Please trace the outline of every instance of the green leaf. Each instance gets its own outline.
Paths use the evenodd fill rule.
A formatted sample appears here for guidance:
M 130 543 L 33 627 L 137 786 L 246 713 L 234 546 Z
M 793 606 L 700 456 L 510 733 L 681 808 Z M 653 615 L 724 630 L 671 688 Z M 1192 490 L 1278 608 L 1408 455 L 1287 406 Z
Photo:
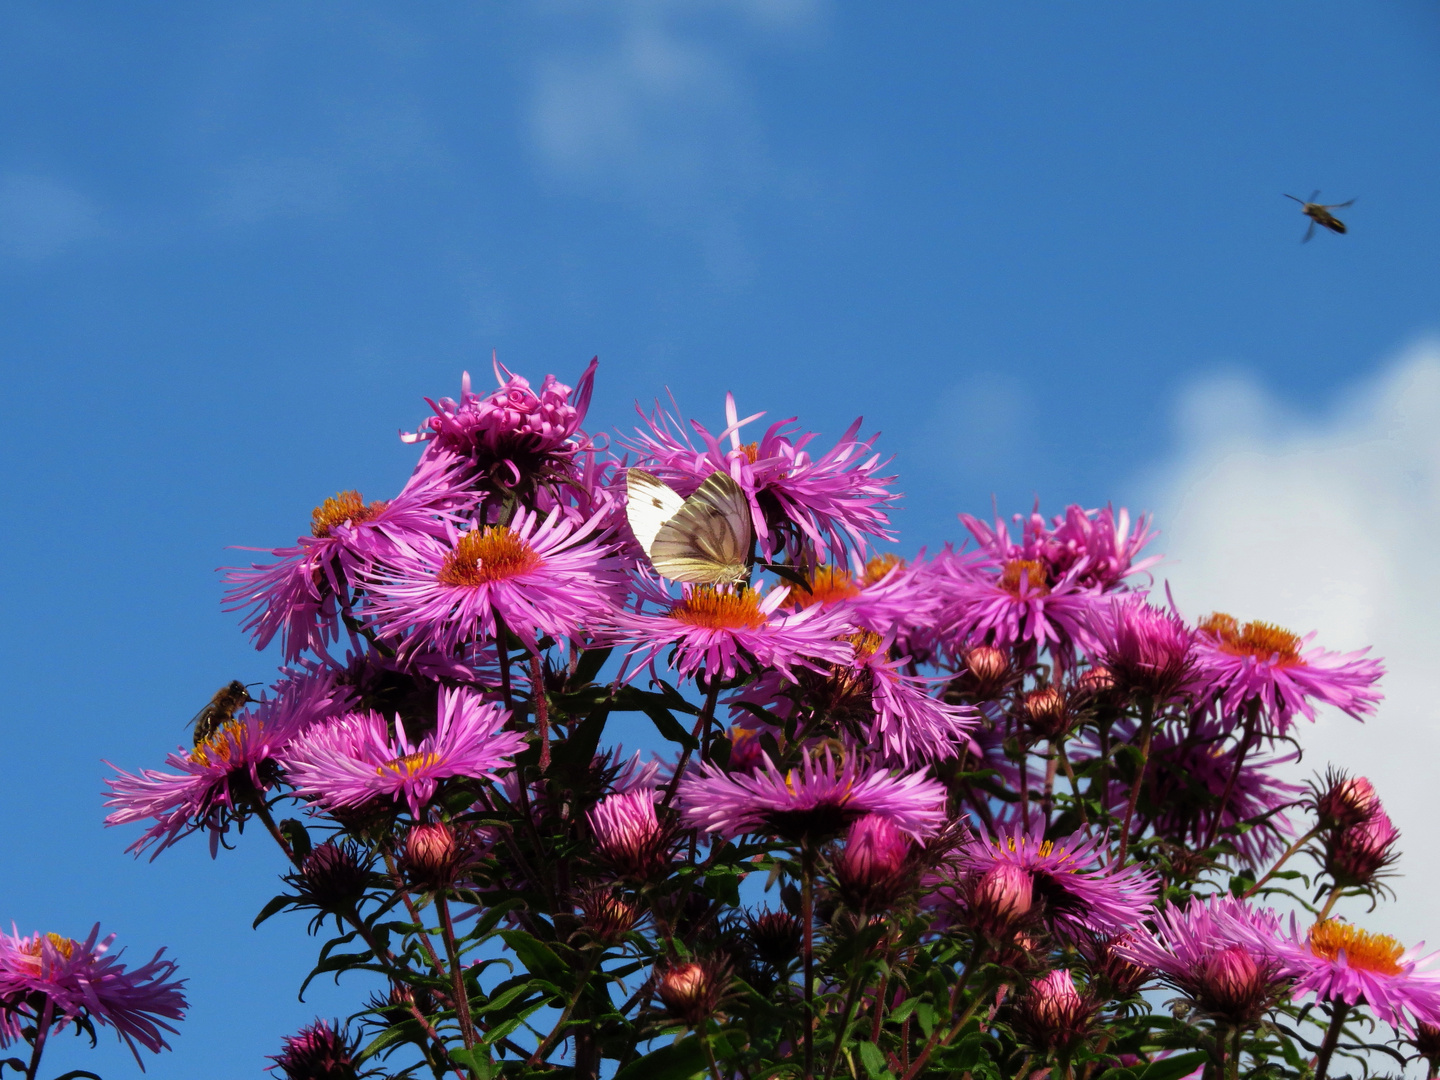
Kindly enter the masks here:
M 651 718 L 660 734 L 666 739 L 692 751 L 698 750 L 698 744 L 679 723 L 668 709 L 647 703 L 642 710 Z
M 613 651 L 613 647 L 587 649 L 578 659 L 574 675 L 570 681 L 577 685 L 592 682 L 610 656 Z
M 256 928 L 267 919 L 284 909 L 297 899 L 289 895 L 279 895 L 272 898 L 264 907 L 254 920 L 252 928 Z
M 497 1072 L 487 1050 L 480 1045 L 470 1049 L 458 1048 L 449 1051 L 448 1056 L 451 1062 L 473 1071 L 480 1080 L 490 1080 Z
M 935 1008 L 926 1002 L 922 1002 L 915 1007 L 916 1018 L 924 1034 L 928 1038 L 933 1032 L 936 1019 Z
M 676 1043 L 662 1047 L 631 1063 L 617 1073 L 614 1080 L 688 1080 L 707 1069 L 707 1064 L 703 1047 L 697 1037 L 689 1036 Z
M 1188 1053 L 1178 1054 L 1153 1062 L 1138 1072 L 1137 1080 L 1175 1080 L 1188 1074 L 1209 1060 L 1209 1054 L 1204 1051 L 1193 1051 Z
M 527 932 L 520 930 L 502 930 L 497 933 L 513 951 L 529 971 L 561 986 L 567 985 L 573 974 L 571 968 L 560 959 L 551 948 Z
M 859 1042 L 856 1047 L 861 1061 L 872 1080 L 880 1080 L 888 1071 L 886 1058 L 878 1046 L 869 1042 Z

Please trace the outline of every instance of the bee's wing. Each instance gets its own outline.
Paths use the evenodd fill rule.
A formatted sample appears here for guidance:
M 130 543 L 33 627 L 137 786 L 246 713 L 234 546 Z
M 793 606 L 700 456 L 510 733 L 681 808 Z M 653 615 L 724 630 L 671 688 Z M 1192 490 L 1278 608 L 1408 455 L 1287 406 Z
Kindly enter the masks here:
M 1313 237 L 1315 228 L 1316 227 L 1314 221 L 1312 220 L 1308 227 L 1306 232 L 1301 242 L 1306 244 Z
M 1327 209 L 1344 208 L 1351 206 L 1356 201 L 1353 197 L 1351 200 L 1338 204 L 1327 204 L 1325 208 Z
M 637 540 L 648 555 L 660 529 L 679 512 L 685 501 L 682 497 L 652 473 L 632 467 L 627 472 L 627 517 Z
M 682 582 L 716 584 L 744 580 L 748 575 L 748 559 L 752 542 L 752 525 L 749 502 L 740 486 L 728 473 L 716 471 L 683 504 L 677 513 L 659 529 L 649 552 L 651 560 L 658 572 L 669 579 Z

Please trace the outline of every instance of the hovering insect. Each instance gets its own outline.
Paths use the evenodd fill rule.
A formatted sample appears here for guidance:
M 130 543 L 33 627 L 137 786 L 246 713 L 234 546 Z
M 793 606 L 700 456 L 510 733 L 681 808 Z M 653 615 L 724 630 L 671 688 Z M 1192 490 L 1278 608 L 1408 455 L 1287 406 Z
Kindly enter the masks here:
M 753 531 L 749 502 L 743 490 L 729 474 L 717 471 L 711 474 L 689 498 L 683 498 L 652 473 L 631 467 L 627 474 L 627 515 L 636 538 L 660 575 L 675 581 L 700 584 L 721 584 L 748 580 Z
M 197 713 L 192 722 L 195 746 L 199 746 L 211 738 L 227 723 L 233 720 L 237 711 L 245 705 L 255 700 L 249 695 L 247 686 L 237 680 L 233 680 L 214 694 L 210 702 Z
M 1312 237 L 1317 224 L 1339 234 L 1345 234 L 1347 229 L 1344 223 L 1330 213 L 1330 210 L 1349 207 L 1354 203 L 1355 198 L 1339 204 L 1320 204 L 1314 201 L 1321 193 L 1317 190 L 1312 195 L 1309 201 L 1303 200 L 1287 193 L 1286 197 L 1302 204 L 1302 212 L 1312 220 L 1301 243 L 1308 242 Z

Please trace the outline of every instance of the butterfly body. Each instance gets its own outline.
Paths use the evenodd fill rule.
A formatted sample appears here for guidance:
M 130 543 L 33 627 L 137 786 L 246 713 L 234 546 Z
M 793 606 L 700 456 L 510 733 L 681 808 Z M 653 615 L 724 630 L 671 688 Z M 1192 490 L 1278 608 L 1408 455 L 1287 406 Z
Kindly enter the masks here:
M 749 561 L 753 535 L 749 502 L 742 488 L 729 474 L 718 471 L 710 475 L 690 497 L 684 498 L 650 472 L 634 468 L 627 472 L 627 515 L 638 542 L 655 568 L 664 577 L 684 583 L 716 585 L 747 581 L 750 573 Z

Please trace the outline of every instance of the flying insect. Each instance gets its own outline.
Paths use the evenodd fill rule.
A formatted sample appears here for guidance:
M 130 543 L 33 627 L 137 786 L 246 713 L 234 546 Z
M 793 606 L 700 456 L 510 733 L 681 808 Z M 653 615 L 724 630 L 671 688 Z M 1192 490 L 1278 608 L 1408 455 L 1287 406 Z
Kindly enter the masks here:
M 255 699 L 249 695 L 247 686 L 237 680 L 233 680 L 214 694 L 211 700 L 199 711 L 191 722 L 194 733 L 194 745 L 198 747 L 209 739 L 225 725 L 234 719 L 237 711 Z
M 1331 210 L 1349 207 L 1354 203 L 1355 198 L 1339 204 L 1320 204 L 1315 201 L 1321 193 L 1317 189 L 1311 196 L 1309 201 L 1300 199 L 1288 193 L 1284 196 L 1302 204 L 1302 211 L 1311 221 L 1301 243 L 1308 242 L 1314 234 L 1317 224 L 1338 234 L 1345 234 L 1347 229 L 1344 223 L 1330 213 Z

